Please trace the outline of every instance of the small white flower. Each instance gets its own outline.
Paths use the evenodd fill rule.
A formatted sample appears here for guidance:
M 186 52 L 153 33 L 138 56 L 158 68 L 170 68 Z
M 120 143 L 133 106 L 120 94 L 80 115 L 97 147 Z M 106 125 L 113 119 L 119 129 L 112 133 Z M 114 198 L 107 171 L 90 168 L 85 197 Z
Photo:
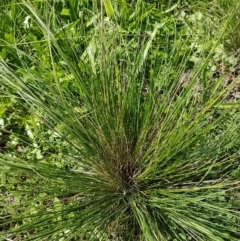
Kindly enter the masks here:
M 27 16 L 26 17 L 23 23 L 24 24 L 24 28 L 27 29 L 30 27 L 29 19 L 31 18 L 29 15 Z

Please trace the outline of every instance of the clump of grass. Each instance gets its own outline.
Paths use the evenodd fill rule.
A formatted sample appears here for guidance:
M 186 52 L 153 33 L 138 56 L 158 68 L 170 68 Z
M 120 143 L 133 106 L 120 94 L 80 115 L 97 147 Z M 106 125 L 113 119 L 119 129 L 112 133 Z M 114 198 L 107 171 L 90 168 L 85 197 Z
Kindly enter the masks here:
M 18 100 L 36 118 L 65 142 L 72 151 L 61 157 L 69 165 L 67 169 L 50 165 L 46 159 L 38 160 L 26 160 L 11 154 L 7 155 L 0 154 L 0 164 L 14 169 L 16 174 L 27 175 L 27 182 L 14 181 L 15 187 L 10 188 L 11 193 L 20 197 L 25 202 L 14 206 L 18 214 L 4 221 L 12 235 L 18 234 L 25 240 L 175 240 L 239 240 L 239 208 L 235 198 L 239 190 L 239 177 L 231 173 L 239 167 L 239 103 L 229 104 L 227 98 L 228 94 L 239 80 L 234 78 L 226 87 L 223 77 L 213 80 L 208 71 L 208 64 L 232 18 L 227 19 L 223 30 L 203 46 L 197 64 L 189 66 L 189 60 L 194 52 L 188 46 L 190 41 L 185 35 L 174 33 L 164 54 L 162 45 L 161 34 L 164 23 L 149 23 L 145 26 L 140 25 L 143 15 L 133 23 L 135 30 L 129 34 L 119 23 L 124 17 L 117 15 L 115 5 L 106 0 L 103 4 L 93 4 L 91 21 L 94 27 L 89 30 L 87 38 L 80 38 L 83 52 L 76 47 L 76 41 L 71 39 L 63 29 L 61 33 L 50 30 L 51 23 L 43 20 L 32 4 L 25 3 L 36 29 L 41 29 L 46 37 L 45 46 L 48 48 L 44 71 L 43 57 L 38 55 L 30 57 L 23 51 L 13 45 L 9 46 L 19 55 L 21 67 L 0 59 L 1 80 L 5 93 Z M 141 11 L 149 11 L 149 22 L 152 10 L 148 5 L 138 4 Z M 136 7 L 136 17 L 140 11 Z M 144 26 L 148 32 L 141 31 Z M 59 35 L 67 37 L 62 40 Z M 33 64 L 39 61 L 39 65 Z

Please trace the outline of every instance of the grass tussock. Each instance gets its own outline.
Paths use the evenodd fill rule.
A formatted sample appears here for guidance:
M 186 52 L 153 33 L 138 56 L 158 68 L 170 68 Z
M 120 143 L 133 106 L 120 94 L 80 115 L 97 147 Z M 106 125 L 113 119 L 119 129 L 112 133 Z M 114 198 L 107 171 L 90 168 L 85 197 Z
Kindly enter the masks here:
M 16 6 L 19 16 L 29 16 L 29 28 L 15 33 L 15 43 L 2 38 L 1 42 L 9 52 L 0 59 L 1 100 L 4 106 L 3 121 L 22 123 L 22 127 L 17 126 L 18 133 L 2 125 L 9 140 L 0 154 L 0 163 L 8 176 L 3 173 L 3 196 L 9 196 L 3 203 L 3 217 L 0 221 L 3 237 L 15 240 L 168 240 L 187 240 L 210 241 L 239 240 L 240 235 L 239 222 L 239 153 L 239 126 L 240 116 L 238 99 L 233 100 L 229 97 L 240 81 L 238 76 L 228 79 L 226 75 L 217 76 L 214 67 L 220 57 L 218 50 L 224 45 L 225 37 L 238 11 L 238 5 L 221 18 L 217 18 L 221 12 L 211 17 L 211 11 L 200 11 L 205 6 L 175 4 L 171 7 L 138 0 L 134 6 L 124 1 L 115 3 L 110 1 L 78 3 L 74 1 L 65 5 L 24 1 Z M 21 116 L 13 120 L 9 116 L 16 111 L 16 105 L 21 111 Z M 217 30 L 212 24 L 219 24 Z

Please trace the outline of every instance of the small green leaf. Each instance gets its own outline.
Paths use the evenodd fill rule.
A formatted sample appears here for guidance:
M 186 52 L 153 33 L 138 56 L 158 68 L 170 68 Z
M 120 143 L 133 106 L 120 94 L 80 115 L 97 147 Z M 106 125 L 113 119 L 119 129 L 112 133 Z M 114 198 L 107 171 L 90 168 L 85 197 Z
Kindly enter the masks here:
M 36 155 L 36 157 L 38 160 L 43 158 L 43 155 L 42 155 L 40 150 L 37 150 Z
M 0 126 L 4 126 L 4 119 L 0 119 Z
M 63 8 L 60 14 L 60 15 L 65 16 L 70 16 L 70 10 L 65 8 Z
M 0 57 L 4 58 L 2 59 L 6 58 L 7 54 L 7 52 L 5 48 L 4 47 L 0 53 Z
M 235 108 L 233 107 L 237 108 L 235 107 L 239 108 L 240 107 L 240 103 L 238 102 L 229 102 L 227 103 L 223 103 L 218 106 L 220 108 L 225 108 L 223 109 L 230 108 Z
M 225 76 L 221 76 L 216 82 L 213 88 L 212 87 L 211 96 L 214 96 L 219 88 L 223 83 Z
M 14 36 L 12 34 L 6 33 L 5 32 L 4 36 L 6 40 L 10 43 L 14 43 Z
M 112 5 L 111 6 L 111 1 L 107 0 L 105 0 L 104 3 L 105 9 L 108 16 L 109 17 L 113 16 L 114 15 L 114 11 Z

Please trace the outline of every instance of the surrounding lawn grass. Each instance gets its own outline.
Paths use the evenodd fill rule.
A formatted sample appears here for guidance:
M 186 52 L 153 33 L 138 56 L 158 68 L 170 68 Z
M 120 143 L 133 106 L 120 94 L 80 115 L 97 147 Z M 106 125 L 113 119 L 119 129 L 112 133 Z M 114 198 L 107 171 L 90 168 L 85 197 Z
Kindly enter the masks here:
M 0 13 L 1 22 L 0 29 L 0 163 L 1 167 L 0 176 L 0 230 L 2 240 L 148 240 L 179 241 L 183 240 L 210 241 L 240 240 L 240 204 L 239 200 L 240 168 L 239 164 L 240 148 L 240 98 L 238 42 L 237 32 L 240 6 L 238 2 L 212 1 L 166 1 L 162 3 L 139 0 L 133 3 L 125 1 L 35 1 L 4 1 Z

